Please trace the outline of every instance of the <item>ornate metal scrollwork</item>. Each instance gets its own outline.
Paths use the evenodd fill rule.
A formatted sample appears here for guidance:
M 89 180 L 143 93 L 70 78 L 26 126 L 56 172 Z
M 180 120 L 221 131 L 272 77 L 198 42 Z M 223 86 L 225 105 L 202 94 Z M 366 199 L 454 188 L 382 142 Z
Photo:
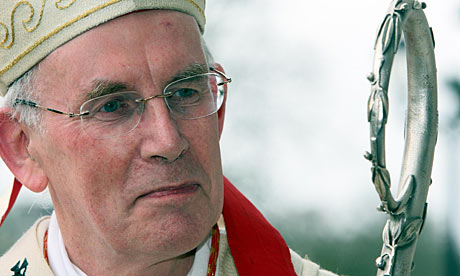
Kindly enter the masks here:
M 414 0 L 394 0 L 379 29 L 375 45 L 374 68 L 367 78 L 371 83 L 371 92 L 368 103 L 368 120 L 370 124 L 370 136 L 371 152 L 366 152 L 365 156 L 372 164 L 372 180 L 381 200 L 378 210 L 391 215 L 383 231 L 383 244 L 381 255 L 376 262 L 378 269 L 377 275 L 385 276 L 390 275 L 410 275 L 416 242 L 423 225 L 426 211 L 426 198 L 431 180 L 431 171 L 437 134 L 437 99 L 436 68 L 434 56 L 434 41 L 423 11 L 425 4 Z M 392 195 L 390 174 L 386 168 L 385 153 L 385 125 L 387 121 L 389 109 L 388 98 L 388 87 L 393 59 L 398 49 L 403 32 L 406 41 L 409 90 L 408 95 L 408 108 L 406 122 L 406 143 L 398 195 L 396 198 Z

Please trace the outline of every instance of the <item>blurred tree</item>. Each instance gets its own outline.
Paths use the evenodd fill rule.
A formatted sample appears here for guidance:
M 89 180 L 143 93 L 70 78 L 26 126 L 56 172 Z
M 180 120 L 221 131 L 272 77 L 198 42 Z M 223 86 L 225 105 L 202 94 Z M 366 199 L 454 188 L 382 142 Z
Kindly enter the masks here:
M 459 161 L 458 156 L 458 137 L 460 122 L 460 80 L 456 78 L 448 80 L 448 85 L 455 98 L 454 104 L 456 105 L 456 114 L 450 119 L 448 129 L 447 129 L 449 145 L 449 152 L 454 153 L 447 155 L 449 168 L 448 175 L 446 206 L 446 228 L 445 238 L 446 242 L 445 247 L 445 258 L 446 276 L 460 275 L 460 258 L 458 244 L 456 239 L 457 227 L 456 223 L 458 219 L 458 201 L 457 174 Z
M 307 254 L 310 259 L 318 263 L 325 268 L 341 275 L 362 276 L 375 275 L 375 259 L 379 255 L 381 247 L 381 231 L 385 218 L 383 217 L 378 221 L 368 224 L 364 227 L 351 231 L 337 229 L 323 219 L 321 211 L 296 211 L 281 215 L 267 214 L 268 219 L 278 228 L 290 247 L 302 256 Z M 439 238 L 440 234 L 436 232 L 433 223 L 428 219 L 424 232 L 419 241 L 415 261 L 416 265 L 413 275 L 424 276 L 443 275 L 444 260 L 442 252 L 447 244 L 441 243 Z M 51 207 L 44 208 L 39 206 L 32 208 L 27 204 L 16 205 L 0 230 L 0 256 L 33 224 L 38 217 L 49 215 L 52 211 Z M 446 275 L 460 275 L 450 270 Z
M 27 204 L 16 204 L 13 208 L 0 229 L 0 256 L 4 254 L 15 242 L 18 239 L 22 236 L 25 231 L 27 231 L 38 218 L 52 213 L 52 206 L 44 206 L 36 205 L 36 207 L 32 207 Z
M 375 260 L 380 253 L 382 240 L 381 232 L 386 219 L 384 216 L 373 222 L 369 222 L 361 229 L 345 230 L 337 229 L 322 219 L 322 212 L 304 211 L 290 212 L 288 215 L 269 217 L 273 224 L 278 228 L 290 247 L 301 255 L 307 255 L 313 261 L 325 268 L 340 275 L 361 276 L 375 275 L 377 270 L 375 264 Z M 414 261 L 415 265 L 412 275 L 423 276 L 444 275 L 443 251 L 446 245 L 439 240 L 442 234 L 437 232 L 433 222 L 429 218 L 417 245 L 417 250 Z M 360 225 L 362 224 L 350 222 L 350 225 Z M 460 274 L 448 274 L 449 276 L 460 275 Z M 346 227 L 343 229 L 351 229 Z

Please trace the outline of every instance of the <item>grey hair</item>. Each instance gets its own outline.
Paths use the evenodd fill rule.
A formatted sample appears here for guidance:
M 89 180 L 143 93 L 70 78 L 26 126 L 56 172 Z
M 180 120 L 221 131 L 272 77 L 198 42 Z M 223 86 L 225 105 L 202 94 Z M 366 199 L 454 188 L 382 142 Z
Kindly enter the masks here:
M 201 36 L 201 40 L 202 46 L 208 66 L 215 66 L 215 61 L 213 56 L 208 46 L 207 45 L 206 41 L 204 40 L 203 36 Z
M 41 114 L 40 110 L 22 105 L 16 105 L 15 103 L 16 99 L 22 99 L 32 101 L 37 101 L 36 94 L 33 87 L 36 79 L 36 74 L 40 65 L 35 65 L 19 78 L 8 88 L 7 93 L 5 99 L 5 106 L 10 107 L 13 111 L 10 117 L 18 117 L 19 122 L 21 122 L 33 128 L 38 129 L 40 128 Z
M 41 110 L 23 105 L 16 105 L 15 102 L 18 98 L 24 100 L 38 102 L 37 93 L 34 93 L 34 84 L 36 80 L 36 75 L 39 68 L 39 64 L 37 64 L 19 78 L 8 88 L 4 105 L 10 107 L 14 112 L 10 115 L 14 118 L 17 115 L 19 121 L 36 130 L 42 131 L 43 129 L 41 124 L 42 114 Z M 212 54 L 203 37 L 201 35 L 201 40 L 202 46 L 208 66 L 215 66 L 215 62 Z

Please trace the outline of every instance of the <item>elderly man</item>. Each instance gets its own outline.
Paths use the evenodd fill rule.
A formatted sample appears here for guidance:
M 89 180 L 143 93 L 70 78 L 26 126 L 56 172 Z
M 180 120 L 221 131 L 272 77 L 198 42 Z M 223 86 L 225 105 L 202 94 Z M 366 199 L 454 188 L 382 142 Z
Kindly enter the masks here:
M 6 105 L 0 109 L 0 155 L 16 178 L 3 220 L 11 207 L 22 185 L 35 192 L 41 192 L 48 186 L 55 210 L 50 218 L 41 218 L 0 260 L 0 275 L 221 275 L 333 275 L 288 249 L 280 235 L 222 174 L 219 143 L 224 121 L 226 89 L 230 81 L 219 64 L 213 62 L 201 36 L 205 26 L 205 0 L 100 0 L 54 0 L 4 1 L 0 4 L 0 85 L 2 94 L 6 96 Z M 216 223 L 222 215 L 220 231 Z

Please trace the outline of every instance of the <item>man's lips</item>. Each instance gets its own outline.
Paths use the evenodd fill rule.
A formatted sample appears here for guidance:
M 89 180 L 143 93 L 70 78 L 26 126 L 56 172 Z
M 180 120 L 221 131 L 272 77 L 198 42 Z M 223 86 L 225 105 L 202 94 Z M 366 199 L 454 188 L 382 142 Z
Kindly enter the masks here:
M 200 184 L 194 183 L 190 184 L 185 184 L 177 186 L 173 186 L 161 188 L 154 190 L 140 196 L 139 198 L 157 198 L 174 195 L 187 194 L 193 193 L 198 189 L 199 185 Z

